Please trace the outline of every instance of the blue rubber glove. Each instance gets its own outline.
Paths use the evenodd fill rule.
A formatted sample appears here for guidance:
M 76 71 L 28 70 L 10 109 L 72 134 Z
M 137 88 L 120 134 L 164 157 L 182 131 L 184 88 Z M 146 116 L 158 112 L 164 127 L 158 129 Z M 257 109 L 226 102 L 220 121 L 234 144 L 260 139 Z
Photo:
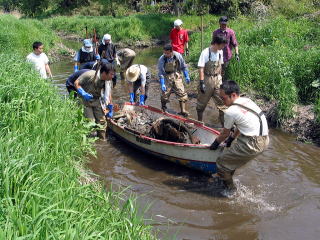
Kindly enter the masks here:
M 139 105 L 145 105 L 145 95 L 140 95 L 140 98 Z
M 84 100 L 88 101 L 92 99 L 93 99 L 93 98 L 92 94 L 88 93 L 81 87 L 77 89 L 77 93 L 82 96 Z
M 186 69 L 183 71 L 186 83 L 189 84 L 190 83 L 190 79 L 189 74 L 187 69 Z
M 160 77 L 160 81 L 161 89 L 164 93 L 166 90 L 165 81 L 163 77 Z
M 100 60 L 100 55 L 97 55 L 95 56 L 96 60 Z
M 134 92 L 130 93 L 130 102 L 131 104 L 134 103 L 134 93 L 132 93 Z
M 107 118 L 112 118 L 113 116 L 113 106 L 114 105 L 111 104 L 107 105 L 107 106 L 109 110 L 109 111 L 106 115 Z
M 74 65 L 74 72 L 77 72 L 79 70 L 79 66 L 78 65 Z

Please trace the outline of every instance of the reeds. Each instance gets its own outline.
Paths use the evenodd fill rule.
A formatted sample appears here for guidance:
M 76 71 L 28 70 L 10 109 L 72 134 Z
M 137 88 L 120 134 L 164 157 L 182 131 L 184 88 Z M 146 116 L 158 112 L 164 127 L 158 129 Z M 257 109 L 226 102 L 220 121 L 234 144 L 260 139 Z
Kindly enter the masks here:
M 87 131 L 83 126 L 84 122 L 80 108 L 73 102 L 60 96 L 54 86 L 46 80 L 40 79 L 32 66 L 25 62 L 25 57 L 16 52 L 27 52 L 28 44 L 20 46 L 18 41 L 11 43 L 18 46 L 18 50 L 11 49 L 0 55 L 1 70 L 0 75 L 0 180 L 0 239 L 60 239 L 155 239 L 150 233 L 150 227 L 144 225 L 142 218 L 138 216 L 135 206 L 135 200 L 130 197 L 126 198 L 123 194 L 105 190 L 99 182 L 87 183 L 83 180 L 82 167 L 85 159 L 84 154 L 92 151 L 92 144 L 86 137 Z M 17 26 L 29 23 L 12 18 L 0 16 L 0 21 Z M 21 36 L 20 28 L 24 33 L 26 25 L 16 29 L 11 29 L 11 35 Z M 39 37 L 43 39 L 50 39 L 33 28 L 38 26 L 30 25 L 30 32 L 39 32 Z M 7 39 L 6 32 L 0 32 L 0 39 Z M 9 25 L 4 25 L 5 29 L 9 29 Z

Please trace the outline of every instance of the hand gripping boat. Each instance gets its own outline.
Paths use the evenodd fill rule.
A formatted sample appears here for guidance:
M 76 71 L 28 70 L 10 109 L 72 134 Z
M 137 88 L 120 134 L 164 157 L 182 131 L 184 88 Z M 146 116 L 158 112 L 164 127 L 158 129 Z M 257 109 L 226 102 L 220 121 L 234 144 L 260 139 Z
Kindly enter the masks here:
M 125 103 L 121 111 L 123 112 L 130 111 L 139 114 L 146 114 L 152 121 L 156 121 L 162 118 L 169 119 L 192 127 L 192 136 L 200 140 L 200 144 L 188 143 L 182 143 L 162 140 L 150 137 L 141 133 L 143 131 L 138 131 L 130 128 L 124 125 L 119 124 L 116 119 L 117 116 L 108 120 L 108 128 L 117 137 L 134 147 L 142 151 L 157 157 L 165 159 L 203 172 L 208 174 L 212 174 L 216 172 L 216 160 L 222 151 L 222 147 L 215 151 L 210 150 L 209 148 L 211 144 L 219 134 L 219 132 L 211 128 L 207 127 L 200 122 L 192 119 L 187 119 L 177 115 L 166 113 L 159 109 L 149 106 L 141 106 Z

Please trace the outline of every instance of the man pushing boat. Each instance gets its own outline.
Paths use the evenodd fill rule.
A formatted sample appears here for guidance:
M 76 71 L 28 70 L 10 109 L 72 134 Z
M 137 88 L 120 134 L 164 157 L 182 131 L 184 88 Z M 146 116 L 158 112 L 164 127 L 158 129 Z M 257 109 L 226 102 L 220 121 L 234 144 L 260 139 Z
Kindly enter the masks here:
M 237 83 L 233 81 L 224 81 L 220 87 L 220 96 L 223 100 L 224 104 L 229 108 L 225 110 L 224 117 L 224 127 L 221 133 L 215 140 L 210 147 L 211 150 L 217 150 L 220 144 L 224 142 L 226 147 L 222 153 L 218 158 L 216 162 L 217 168 L 217 180 L 221 180 L 225 187 L 230 190 L 234 190 L 235 188 L 232 178 L 233 175 L 236 170 L 257 156 L 265 150 L 269 144 L 268 127 L 265 115 L 257 105 L 253 101 L 248 98 L 240 97 L 240 89 Z M 231 130 L 235 125 L 235 130 L 233 133 Z

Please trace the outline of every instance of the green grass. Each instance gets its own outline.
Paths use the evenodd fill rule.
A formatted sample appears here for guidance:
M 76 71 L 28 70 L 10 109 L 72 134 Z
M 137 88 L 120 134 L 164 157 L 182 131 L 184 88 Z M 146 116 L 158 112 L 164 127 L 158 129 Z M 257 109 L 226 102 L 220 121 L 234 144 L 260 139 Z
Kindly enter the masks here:
M 18 27 L 11 30 L 10 34 L 3 30 L 0 34 L 0 40 L 7 39 L 7 33 L 14 41 L 7 50 L 1 41 L 1 49 L 6 51 L 0 54 L 1 69 L 0 74 L 0 194 L 0 239 L 33 239 L 37 240 L 48 239 L 153 239 L 149 226 L 145 226 L 142 218 L 138 216 L 134 198 L 125 198 L 123 194 L 110 191 L 106 192 L 103 186 L 98 182 L 90 184 L 86 183 L 83 169 L 85 154 L 93 151 L 91 143 L 86 137 L 88 130 L 84 128 L 84 121 L 82 111 L 74 102 L 61 97 L 51 83 L 38 77 L 32 66 L 25 62 L 25 55 L 29 50 L 29 44 L 26 39 L 22 39 L 19 44 L 18 39 L 25 34 L 27 28 L 38 36 L 24 36 L 32 42 L 36 39 L 51 39 L 46 35 L 44 28 L 39 21 L 20 20 L 7 16 L 0 16 L 0 21 L 5 29 L 10 29 L 8 25 Z M 17 49 L 10 47 L 17 45 Z
M 261 22 L 253 21 L 248 18 L 239 18 L 235 21 L 231 21 L 231 27 L 235 30 L 239 44 L 240 62 L 232 61 L 229 69 L 230 79 L 237 81 L 241 86 L 243 90 L 254 89 L 260 94 L 270 99 L 274 99 L 278 101 L 278 113 L 280 121 L 285 118 L 291 117 L 293 113 L 292 109 L 295 103 L 310 104 L 314 104 L 319 93 L 319 88 L 315 88 L 312 83 L 320 77 L 320 49 L 318 44 L 320 40 L 320 30 L 317 23 L 303 18 L 293 20 L 289 20 L 283 17 L 277 17 Z M 192 35 L 190 44 L 192 49 L 191 56 L 192 61 L 196 63 L 201 52 L 200 45 L 200 34 Z M 217 28 L 214 26 L 210 26 L 205 33 L 204 41 L 206 46 L 209 46 L 213 30 Z
M 114 18 L 110 16 L 98 17 L 79 16 L 65 17 L 63 16 L 50 18 L 43 20 L 45 24 L 50 26 L 52 29 L 71 33 L 75 33 L 81 36 L 85 37 L 85 28 L 87 25 L 91 35 L 94 28 L 101 37 L 106 33 L 111 33 L 114 42 L 118 41 L 129 42 L 140 40 L 146 41 L 154 38 L 158 38 L 164 35 L 167 35 L 173 27 L 173 21 L 177 18 L 169 15 L 152 14 L 144 15 L 139 14 L 122 17 L 118 17 Z M 184 23 L 184 27 L 192 30 L 200 28 L 200 17 L 192 16 L 181 16 L 181 18 Z M 204 18 L 204 24 L 207 25 L 212 23 L 216 23 L 217 19 L 214 17 L 207 15 Z

